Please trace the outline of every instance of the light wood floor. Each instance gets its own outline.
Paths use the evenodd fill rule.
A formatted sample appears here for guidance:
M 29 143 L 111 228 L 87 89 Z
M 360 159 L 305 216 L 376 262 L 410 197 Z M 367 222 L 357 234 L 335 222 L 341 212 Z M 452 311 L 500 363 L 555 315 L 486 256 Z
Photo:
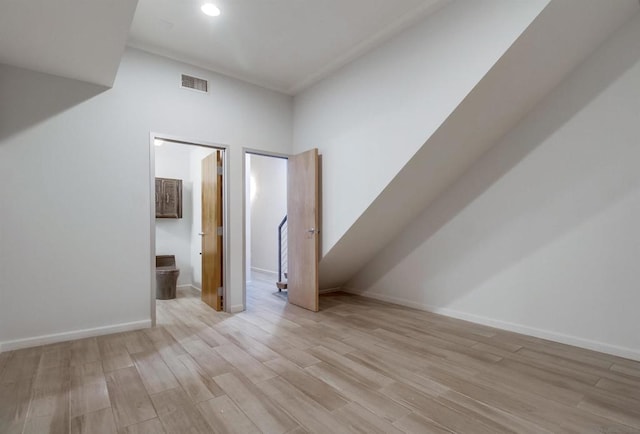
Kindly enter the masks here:
M 182 292 L 176 300 L 158 302 L 159 326 L 149 330 L 111 335 L 0 354 L 0 433 L 203 433 L 218 432 L 423 433 L 640 433 L 640 363 L 344 294 L 323 296 L 318 315 L 286 304 L 274 294 L 274 286 L 256 282 L 248 293 L 248 312 L 232 315 L 214 312 L 199 301 L 197 292 Z

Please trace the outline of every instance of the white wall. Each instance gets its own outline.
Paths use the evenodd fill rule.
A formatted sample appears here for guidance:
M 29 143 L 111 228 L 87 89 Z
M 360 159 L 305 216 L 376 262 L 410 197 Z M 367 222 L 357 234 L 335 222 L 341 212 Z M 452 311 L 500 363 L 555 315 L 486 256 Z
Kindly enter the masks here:
M 93 333 L 148 325 L 150 320 L 151 252 L 151 183 L 149 145 L 149 131 L 230 145 L 230 172 L 227 178 L 230 188 L 230 305 L 235 310 L 242 306 L 242 184 L 243 146 L 283 153 L 290 153 L 292 110 L 292 98 L 200 69 L 135 50 L 125 52 L 113 89 L 107 89 L 83 83 L 0 65 L 0 170 L 4 180 L 0 187 L 0 203 L 4 204 L 2 213 L 0 262 L 2 267 L 0 316 L 3 322 L 0 334 L 3 349 L 78 335 L 87 328 Z M 210 80 L 210 93 L 205 94 L 179 89 L 180 73 L 190 73 Z
M 278 269 L 278 234 L 277 229 L 282 219 L 287 213 L 287 159 L 254 155 L 250 155 L 250 172 L 255 182 L 256 189 L 251 195 L 252 199 L 251 204 L 251 268 L 258 271 L 267 272 L 276 276 Z
M 579 65 L 612 34 L 640 9 L 640 4 L 634 0 L 621 0 L 613 3 L 577 0 L 555 0 L 542 11 L 471 91 L 358 217 L 336 244 L 324 253 L 320 266 L 320 288 L 340 287 L 390 242 L 425 208 L 459 178 L 486 152 L 550 92 L 572 70 Z M 367 167 L 371 159 L 379 158 L 378 154 L 364 151 L 359 156 L 358 167 Z M 394 155 L 398 145 L 394 142 L 389 144 L 383 153 Z M 368 179 L 375 178 L 381 174 L 375 171 L 361 174 Z M 331 172 L 331 163 L 326 163 L 325 170 Z M 389 106 L 388 110 L 393 115 L 395 106 Z M 340 189 L 330 194 L 343 194 Z M 565 31 L 569 25 L 572 32 Z
M 176 255 L 176 264 L 180 271 L 178 279 L 178 285 L 191 285 L 193 281 L 193 274 L 194 268 L 191 257 L 191 241 L 194 215 L 197 210 L 193 207 L 193 184 L 191 171 L 190 150 L 191 146 L 180 145 L 172 143 L 166 143 L 162 146 L 155 148 L 155 177 L 181 179 L 183 190 L 182 206 L 183 210 L 182 219 L 166 219 L 160 218 L 155 220 L 156 238 L 156 255 Z
M 640 14 L 613 36 L 532 112 L 392 242 L 347 285 L 352 290 L 373 297 L 640 360 L 640 292 L 637 285 L 640 280 L 640 131 L 638 127 L 640 102 Z
M 323 184 L 322 237 L 323 255 L 331 249 L 399 171 L 460 103 L 547 4 L 547 0 L 516 2 L 505 0 L 478 0 L 471 2 L 459 1 L 453 2 L 425 20 L 347 66 L 335 74 L 295 97 L 293 146 L 296 153 L 317 146 L 323 158 Z

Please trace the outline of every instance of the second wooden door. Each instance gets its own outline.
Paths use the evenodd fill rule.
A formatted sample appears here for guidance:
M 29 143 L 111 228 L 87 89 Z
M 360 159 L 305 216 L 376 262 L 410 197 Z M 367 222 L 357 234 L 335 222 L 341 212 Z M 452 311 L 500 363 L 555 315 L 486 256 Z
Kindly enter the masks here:
M 318 152 L 316 148 L 306 152 L 289 157 L 287 179 L 288 189 L 287 193 L 288 243 L 288 299 L 291 303 L 312 311 L 319 311 L 318 272 L 319 253 L 318 202 L 319 198 L 318 171 Z

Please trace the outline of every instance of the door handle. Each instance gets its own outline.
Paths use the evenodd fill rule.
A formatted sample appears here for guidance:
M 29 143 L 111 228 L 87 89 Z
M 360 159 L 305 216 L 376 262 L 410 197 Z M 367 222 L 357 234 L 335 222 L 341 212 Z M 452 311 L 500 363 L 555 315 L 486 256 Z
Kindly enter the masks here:
M 307 232 L 312 234 L 321 232 L 315 228 L 311 228 L 307 230 Z
M 203 236 L 207 234 L 203 232 L 199 232 L 198 234 L 199 236 Z

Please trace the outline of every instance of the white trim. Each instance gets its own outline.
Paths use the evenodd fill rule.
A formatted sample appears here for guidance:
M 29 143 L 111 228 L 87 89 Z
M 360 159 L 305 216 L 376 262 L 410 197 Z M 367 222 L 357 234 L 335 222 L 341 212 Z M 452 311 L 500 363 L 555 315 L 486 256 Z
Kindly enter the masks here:
M 0 353 L 2 352 L 56 343 L 72 340 L 98 336 L 116 333 L 143 329 L 151 327 L 151 319 L 133 322 L 73 331 L 40 336 L 15 340 L 12 341 L 0 342 Z
M 249 212 L 246 205 L 247 197 L 247 184 L 246 182 L 247 172 L 246 168 L 247 164 L 247 152 L 246 148 L 242 148 L 242 172 L 241 176 L 242 178 L 242 194 L 241 198 L 242 202 L 242 236 L 241 240 L 242 268 L 242 302 L 244 306 L 246 303 L 246 289 L 248 276 L 247 267 L 248 269 L 246 248 L 247 240 L 247 212 Z
M 156 283 L 156 228 L 155 223 L 156 215 L 154 196 L 155 198 L 155 146 L 154 142 L 156 137 L 156 133 L 150 132 L 149 147 L 149 172 L 150 182 L 149 186 L 150 214 L 150 255 L 149 259 L 150 275 L 150 311 L 151 325 L 152 327 L 156 325 L 156 298 L 157 294 Z
M 278 277 L 278 272 L 260 268 L 256 267 L 251 267 L 251 271 L 261 273 L 270 275 L 276 278 Z
M 192 284 L 185 284 L 181 285 L 177 285 L 176 288 L 177 289 L 184 289 L 186 288 L 195 290 L 199 292 L 202 292 L 201 288 L 196 286 Z
M 156 226 L 154 197 L 155 193 L 155 146 L 154 142 L 155 138 L 186 145 L 192 145 L 214 149 L 222 151 L 223 177 L 223 266 L 223 286 L 224 311 L 229 312 L 231 308 L 226 301 L 230 299 L 230 288 L 229 290 L 231 264 L 226 253 L 230 252 L 230 177 L 228 176 L 230 167 L 230 149 L 228 145 L 204 141 L 204 140 L 188 138 L 151 131 L 149 135 L 150 187 L 149 191 L 150 211 L 150 249 L 151 299 L 151 316 L 152 326 L 156 325 L 156 312 L 155 249 Z
M 244 311 L 244 306 L 241 304 L 237 304 L 239 305 L 232 305 L 230 308 L 230 313 L 238 313 Z
M 275 152 L 259 150 L 254 148 L 242 147 L 242 154 L 243 155 L 242 164 L 242 245 L 242 305 L 232 305 L 230 312 L 233 313 L 243 311 L 246 304 L 246 300 L 247 269 L 246 241 L 247 233 L 247 212 L 250 212 L 246 208 L 246 193 L 247 189 L 246 180 L 246 159 L 248 154 L 277 158 L 288 159 L 290 155 Z M 240 306 L 240 310 L 234 311 L 234 309 L 238 309 L 238 306 Z
M 231 179 L 230 175 L 231 162 L 231 150 L 229 146 L 223 145 L 219 145 L 223 151 L 222 155 L 223 173 L 222 177 L 223 187 L 223 253 L 222 257 L 223 267 L 223 311 L 227 312 L 231 312 L 230 299 L 231 301 L 231 291 L 230 287 L 231 277 L 231 230 L 230 218 L 231 212 Z
M 542 329 L 527 326 L 468 313 L 446 308 L 438 307 L 396 297 L 380 294 L 363 292 L 359 292 L 353 289 L 343 288 L 343 291 L 349 293 L 377 300 L 391 303 L 438 314 L 504 330 L 549 340 L 586 349 L 640 361 L 640 350 L 618 346 Z
M 324 294 L 338 292 L 343 291 L 343 288 L 341 287 L 336 287 L 332 288 L 319 289 L 319 294 Z
M 261 150 L 252 148 L 244 147 L 243 149 L 246 154 L 256 155 L 261 156 L 279 158 L 288 160 L 291 154 L 287 154 L 275 152 Z

